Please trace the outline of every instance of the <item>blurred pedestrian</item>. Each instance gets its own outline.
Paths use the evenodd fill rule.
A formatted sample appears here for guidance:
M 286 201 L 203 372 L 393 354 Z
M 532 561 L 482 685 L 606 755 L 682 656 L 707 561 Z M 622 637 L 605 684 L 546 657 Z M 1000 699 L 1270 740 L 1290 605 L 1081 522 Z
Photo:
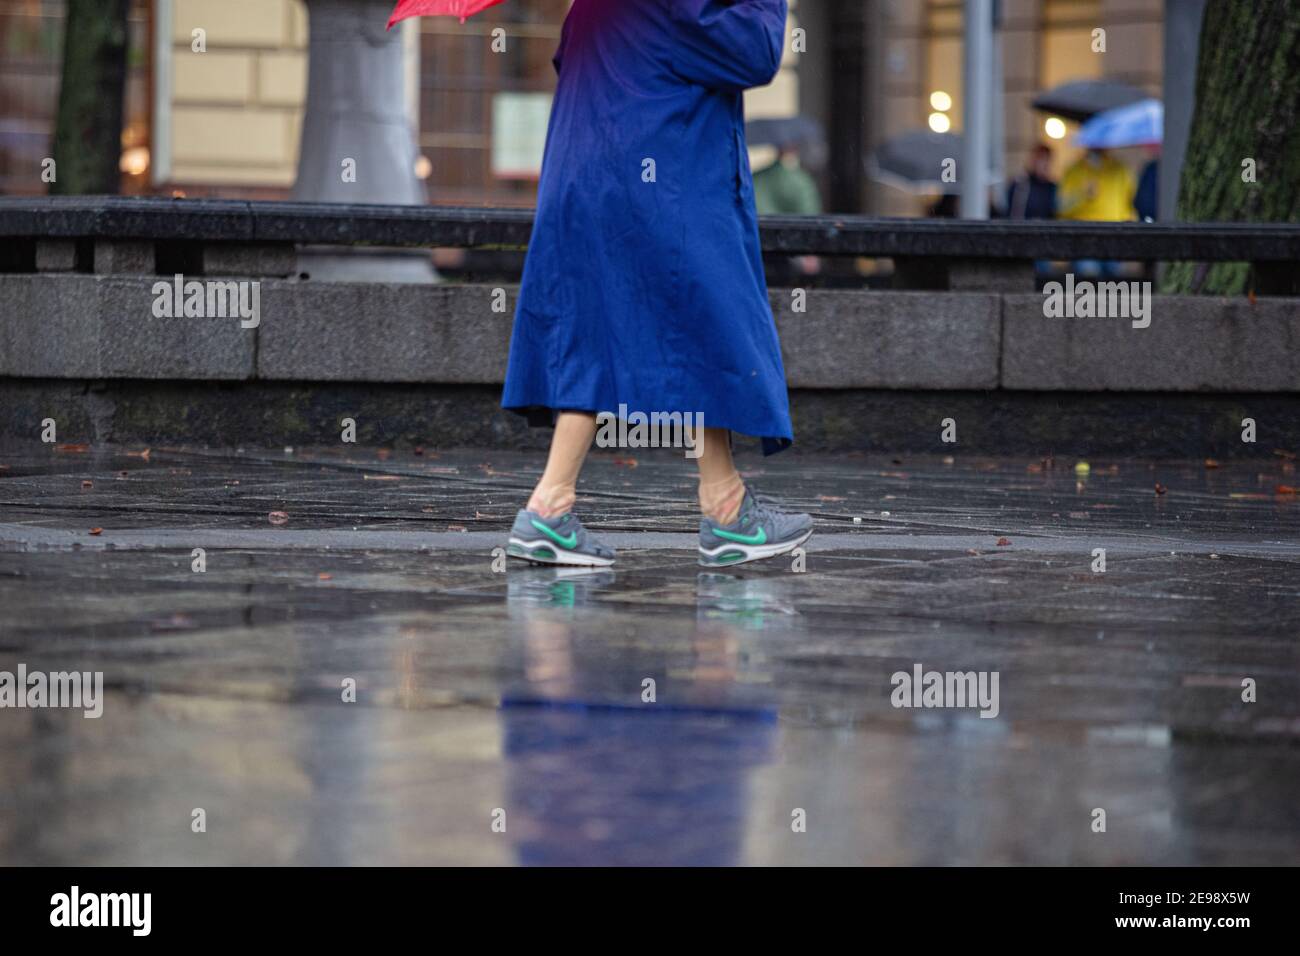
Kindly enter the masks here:
M 1058 215 L 1061 219 L 1080 221 L 1131 221 L 1134 217 L 1133 205 L 1136 189 L 1134 177 L 1128 168 L 1104 149 L 1090 149 L 1064 172 L 1058 192 Z M 1085 276 L 1113 276 L 1120 272 L 1119 262 L 1100 260 L 1079 260 L 1072 265 L 1075 272 Z
M 1134 218 L 1133 201 L 1136 188 L 1133 175 L 1126 166 L 1114 158 L 1107 150 L 1090 149 L 1065 171 L 1061 181 L 1058 200 L 1058 214 L 1061 219 L 1084 221 L 1126 221 Z
M 1158 172 L 1160 152 L 1160 146 L 1147 147 L 1149 158 L 1138 179 L 1134 202 L 1134 209 L 1139 220 L 1144 221 L 1155 221 L 1158 217 Z
M 801 165 L 798 144 L 788 143 L 780 146 L 776 160 L 753 175 L 756 208 L 759 215 L 819 215 L 823 209 L 816 181 Z
M 822 211 L 821 197 L 815 179 L 801 164 L 800 145 L 794 141 L 779 144 L 776 160 L 753 174 L 756 211 L 761 215 L 819 215 Z M 790 261 L 795 274 L 814 275 L 820 271 L 820 260 L 815 256 L 801 256 Z
M 573 513 L 578 475 L 597 432 L 596 413 L 618 409 L 621 416 L 702 415 L 705 426 L 692 451 L 699 456 L 700 564 L 727 565 L 788 553 L 810 536 L 813 520 L 763 504 L 746 487 L 731 458 L 731 430 L 760 437 L 768 454 L 789 446 L 793 436 L 781 353 L 766 286 L 743 123 L 743 91 L 772 82 L 783 56 L 787 0 L 667 0 L 661 3 L 609 3 L 604 0 L 575 0 L 566 18 L 554 62 L 558 75 L 540 178 L 536 216 L 518 301 L 502 405 L 556 427 L 546 469 L 510 532 L 507 554 L 547 564 L 611 565 L 616 553 L 591 538 Z
M 1050 219 L 1056 216 L 1057 185 L 1051 178 L 1052 151 L 1047 145 L 1039 143 L 1031 150 L 1024 172 L 1009 183 L 1006 194 L 1005 213 L 1007 218 L 1020 220 L 1035 219 Z
M 932 218 L 958 218 L 960 214 L 960 197 L 955 193 L 944 193 L 927 207 L 927 217 Z

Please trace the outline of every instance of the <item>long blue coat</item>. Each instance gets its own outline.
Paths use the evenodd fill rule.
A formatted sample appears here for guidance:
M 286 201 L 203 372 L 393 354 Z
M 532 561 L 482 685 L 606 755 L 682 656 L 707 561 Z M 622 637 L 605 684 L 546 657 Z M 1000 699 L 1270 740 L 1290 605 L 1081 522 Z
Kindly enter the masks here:
M 767 294 L 744 132 L 742 91 L 771 82 L 782 58 L 787 0 L 574 0 L 554 59 L 558 77 L 541 172 L 537 212 L 518 302 L 502 405 L 539 419 L 559 410 L 703 413 L 703 424 L 760 437 L 767 453 L 790 445 L 792 433 L 780 347 Z

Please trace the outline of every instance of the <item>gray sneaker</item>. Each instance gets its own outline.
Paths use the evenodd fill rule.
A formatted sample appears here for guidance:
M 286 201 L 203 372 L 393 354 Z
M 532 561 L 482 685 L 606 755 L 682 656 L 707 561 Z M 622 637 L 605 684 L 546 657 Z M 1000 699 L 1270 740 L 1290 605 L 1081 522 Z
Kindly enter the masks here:
M 790 552 L 808 540 L 814 530 L 811 515 L 785 513 L 757 499 L 747 490 L 737 520 L 729 525 L 721 525 L 707 517 L 700 519 L 699 564 L 711 567 L 733 565 L 777 556 Z
M 540 564 L 594 567 L 605 567 L 614 563 L 617 552 L 594 541 L 578 519 L 571 512 L 552 519 L 546 519 L 534 511 L 520 510 L 511 529 L 507 551 L 509 556 Z

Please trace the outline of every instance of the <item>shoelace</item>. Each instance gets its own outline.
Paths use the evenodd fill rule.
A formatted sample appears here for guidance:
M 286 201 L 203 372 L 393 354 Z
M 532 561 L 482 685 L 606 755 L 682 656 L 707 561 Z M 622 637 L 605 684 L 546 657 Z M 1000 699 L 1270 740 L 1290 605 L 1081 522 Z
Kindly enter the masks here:
M 783 513 L 778 502 L 769 497 L 750 490 L 749 494 L 753 501 L 751 512 L 757 521 L 769 520 L 774 522 L 776 515 Z

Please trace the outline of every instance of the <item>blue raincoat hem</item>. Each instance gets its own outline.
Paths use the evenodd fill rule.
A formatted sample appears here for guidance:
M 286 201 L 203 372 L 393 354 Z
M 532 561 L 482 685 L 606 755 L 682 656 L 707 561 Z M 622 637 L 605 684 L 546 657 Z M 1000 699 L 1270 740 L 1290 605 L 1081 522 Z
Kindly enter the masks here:
M 524 417 L 529 428 L 553 428 L 557 414 L 566 411 L 585 412 L 589 414 L 597 414 L 591 409 L 562 409 L 536 405 L 524 406 L 507 406 L 503 404 L 503 409 Z M 752 436 L 760 440 L 763 455 L 767 458 L 793 446 L 793 438 L 781 436 Z M 715 427 L 722 427 L 739 434 L 747 434 L 724 424 Z

